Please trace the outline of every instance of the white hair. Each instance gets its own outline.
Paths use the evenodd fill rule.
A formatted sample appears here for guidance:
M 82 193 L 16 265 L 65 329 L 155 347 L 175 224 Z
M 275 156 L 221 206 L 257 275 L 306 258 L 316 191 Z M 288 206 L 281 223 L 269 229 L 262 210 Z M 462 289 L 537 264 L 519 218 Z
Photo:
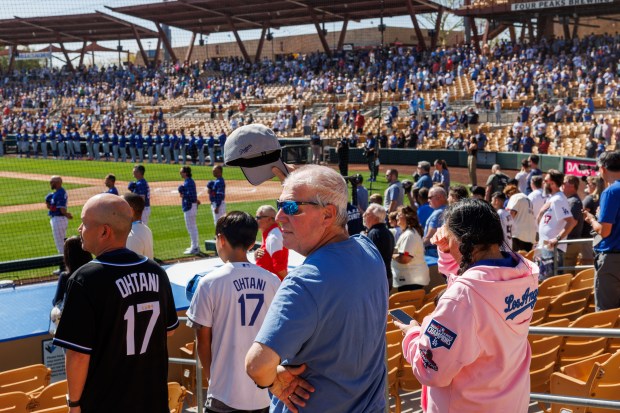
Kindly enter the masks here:
M 306 165 L 292 172 L 284 181 L 283 186 L 292 191 L 298 187 L 306 187 L 315 193 L 315 200 L 320 206 L 333 205 L 337 208 L 336 224 L 344 228 L 348 220 L 347 207 L 348 197 L 347 184 L 343 177 L 338 173 L 332 169 L 324 166 L 316 165 Z
M 263 215 L 275 218 L 275 217 L 277 213 L 276 209 L 271 205 L 263 205 L 259 207 L 257 211 L 258 215 Z
M 382 206 L 374 203 L 369 205 L 366 211 L 366 213 L 370 214 L 377 218 L 380 222 L 384 222 L 386 218 L 387 213 L 386 209 Z

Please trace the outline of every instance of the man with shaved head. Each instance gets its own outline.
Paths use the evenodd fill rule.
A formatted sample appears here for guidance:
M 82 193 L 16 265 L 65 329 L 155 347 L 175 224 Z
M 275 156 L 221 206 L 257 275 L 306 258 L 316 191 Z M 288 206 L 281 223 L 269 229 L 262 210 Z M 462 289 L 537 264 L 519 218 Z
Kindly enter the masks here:
M 126 240 L 132 226 L 132 209 L 124 199 L 115 195 L 105 193 L 94 196 L 83 207 L 79 231 L 83 248 L 97 257 L 78 269 L 68 281 L 64 310 L 53 343 L 66 349 L 66 371 L 68 383 L 67 402 L 71 413 L 122 411 L 168 413 L 167 388 L 168 359 L 167 337 L 179 325 L 170 284 L 166 273 L 154 261 L 126 249 Z M 111 392 L 105 389 L 116 389 Z

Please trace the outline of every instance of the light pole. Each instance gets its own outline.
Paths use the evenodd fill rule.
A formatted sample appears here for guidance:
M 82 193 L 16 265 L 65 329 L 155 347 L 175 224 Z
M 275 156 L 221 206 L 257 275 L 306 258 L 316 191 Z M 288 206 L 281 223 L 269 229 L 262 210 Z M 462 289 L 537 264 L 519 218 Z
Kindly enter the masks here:
M 383 85 L 385 78 L 384 67 L 383 69 L 382 64 L 380 64 L 380 78 L 379 89 L 380 93 L 379 110 L 379 119 L 377 135 L 379 137 L 381 132 L 382 116 Z M 381 34 L 381 38 L 380 59 L 383 60 L 385 56 L 384 55 L 384 33 L 386 29 L 383 18 L 384 10 L 384 0 L 380 0 L 380 23 L 378 29 Z

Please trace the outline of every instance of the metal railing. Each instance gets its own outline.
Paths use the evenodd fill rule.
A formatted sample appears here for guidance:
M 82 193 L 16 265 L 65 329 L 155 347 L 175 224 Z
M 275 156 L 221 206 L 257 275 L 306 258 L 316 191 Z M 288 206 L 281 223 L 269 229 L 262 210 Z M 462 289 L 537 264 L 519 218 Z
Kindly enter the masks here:
M 595 337 L 620 338 L 620 329 L 598 328 L 581 328 L 559 327 L 541 327 L 531 326 L 528 333 L 532 335 L 555 336 L 582 337 Z M 612 400 L 595 399 L 538 393 L 530 393 L 530 400 L 533 401 L 547 403 L 560 403 L 575 406 L 579 406 L 594 407 L 620 410 L 620 401 Z
M 558 267 L 558 244 L 585 243 L 592 243 L 594 238 L 581 238 L 579 239 L 566 239 L 558 241 L 555 245 L 553 251 L 553 276 L 557 275 L 559 270 L 581 270 L 586 269 L 593 268 L 593 265 L 566 266 Z
M 204 405 L 203 395 L 202 374 L 202 366 L 199 359 L 198 350 L 197 346 L 195 346 L 194 353 L 194 359 L 176 358 L 169 357 L 168 362 L 172 364 L 177 364 L 192 365 L 196 367 L 196 371 L 195 378 L 196 381 L 195 386 L 195 394 L 197 406 L 196 413 L 203 413 Z M 188 317 L 178 317 L 179 322 L 188 320 Z M 197 337 L 195 329 L 194 331 L 194 339 L 197 344 Z

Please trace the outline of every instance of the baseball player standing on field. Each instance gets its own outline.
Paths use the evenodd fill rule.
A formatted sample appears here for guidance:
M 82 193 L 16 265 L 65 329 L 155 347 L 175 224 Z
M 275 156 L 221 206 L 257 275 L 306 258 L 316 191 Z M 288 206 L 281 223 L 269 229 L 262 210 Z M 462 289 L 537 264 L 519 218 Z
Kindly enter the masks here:
M 144 178 L 145 169 L 143 165 L 136 165 L 133 169 L 133 174 L 136 179 L 136 181 L 131 182 L 128 186 L 129 191 L 136 194 L 140 195 L 145 201 L 145 207 L 142 216 L 142 222 L 147 226 L 150 215 L 150 189 L 148 183 Z
M 54 192 L 47 195 L 46 199 L 46 203 L 48 210 L 55 245 L 58 253 L 63 255 L 65 238 L 68 225 L 68 219 L 72 219 L 72 214 L 67 211 L 68 196 L 65 190 L 62 186 L 62 178 L 59 176 L 52 176 L 50 180 L 50 187 Z
M 180 176 L 184 179 L 184 183 L 178 187 L 179 194 L 182 199 L 182 208 L 184 215 L 186 227 L 191 239 L 191 246 L 183 252 L 188 255 L 200 254 L 198 229 L 196 221 L 198 207 L 200 203 L 197 196 L 196 186 L 192 176 L 191 167 L 187 166 L 183 166 L 180 170 Z
M 207 186 L 214 221 L 214 226 L 220 217 L 226 215 L 225 192 L 225 179 L 222 177 L 223 171 L 222 165 L 213 167 L 213 175 L 215 179 L 208 182 Z

